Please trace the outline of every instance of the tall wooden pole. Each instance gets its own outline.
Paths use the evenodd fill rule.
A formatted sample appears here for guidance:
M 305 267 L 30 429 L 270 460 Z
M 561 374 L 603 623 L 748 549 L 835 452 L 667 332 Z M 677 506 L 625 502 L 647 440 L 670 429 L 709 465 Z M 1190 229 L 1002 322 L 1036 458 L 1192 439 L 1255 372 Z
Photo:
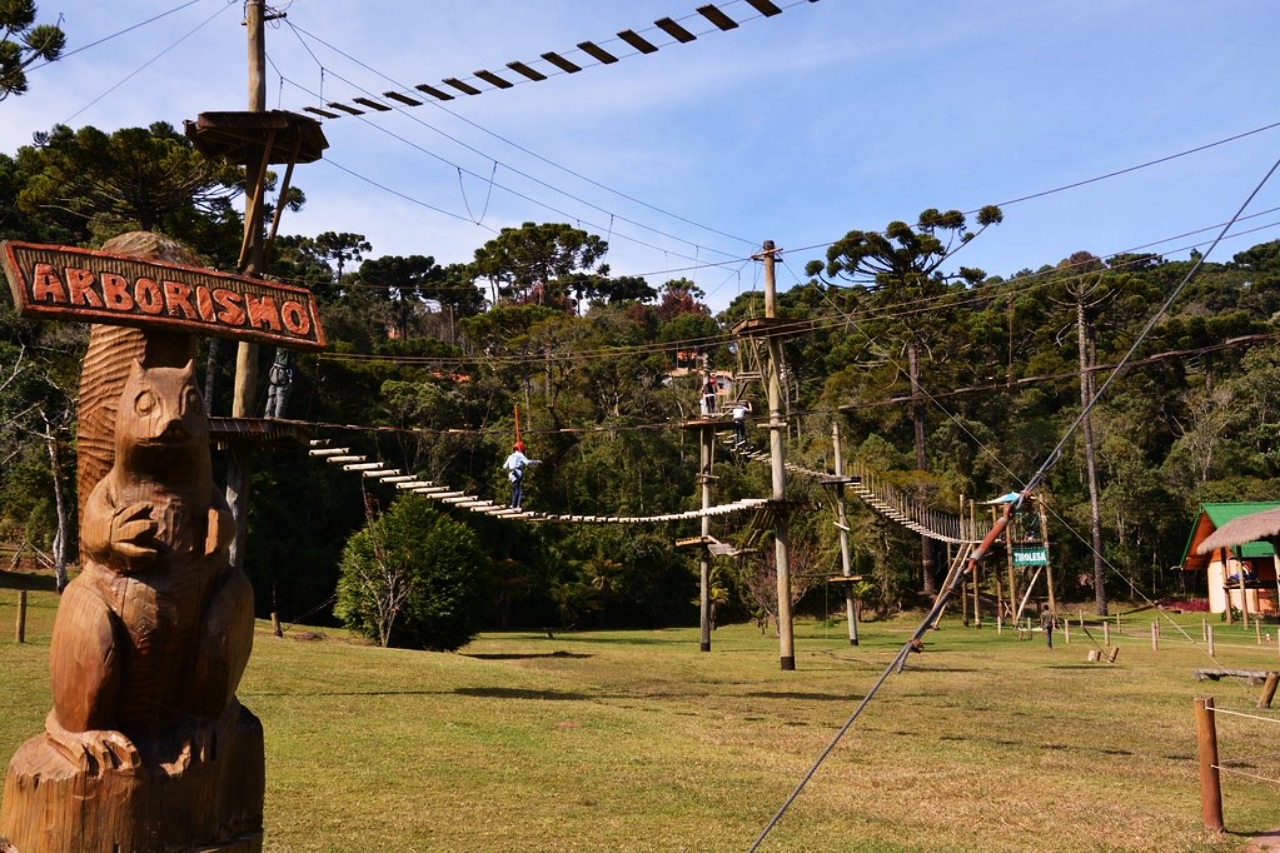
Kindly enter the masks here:
M 1218 752 L 1214 711 L 1214 698 L 1206 696 L 1194 699 L 1196 723 L 1200 788 L 1203 824 L 1206 830 L 1221 833 L 1224 829 L 1218 761 Z
M 845 488 L 842 480 L 844 473 L 838 422 L 833 422 L 832 429 L 835 474 L 838 480 L 836 487 L 837 521 L 842 564 L 842 575 L 847 578 L 852 577 L 849 541 L 849 529 L 846 514 Z M 845 591 L 847 619 L 850 645 L 855 646 L 859 645 L 856 603 L 851 580 L 844 583 Z
M 784 431 L 786 425 L 782 418 L 781 378 L 782 346 L 780 336 L 769 334 L 767 338 L 769 357 L 768 396 L 772 478 L 772 498 L 775 502 L 775 555 L 777 574 L 778 622 L 781 670 L 795 670 L 795 665 L 789 560 L 789 521 L 784 503 L 786 485 Z M 765 240 L 760 255 L 764 265 L 766 319 L 774 319 L 776 315 L 775 243 Z
M 1046 504 L 1046 498 L 1043 494 L 1039 496 L 1038 504 L 1040 533 L 1045 555 L 1045 564 L 1046 580 L 1048 591 L 1048 604 L 1051 612 L 1056 615 L 1056 602 L 1048 533 Z
M 701 519 L 701 533 L 703 541 L 701 549 L 700 578 L 700 617 L 701 635 L 700 650 L 708 653 L 711 649 L 712 620 L 711 615 L 711 583 L 709 538 L 710 534 L 710 515 L 704 514 Z M 713 464 L 714 425 L 708 424 L 700 429 L 701 458 L 702 507 L 705 512 L 711 505 L 711 491 L 713 476 L 712 468 Z
M 260 278 L 263 271 L 263 192 L 262 177 L 268 151 L 251 152 L 246 165 L 246 184 L 245 205 L 246 229 L 241 274 Z M 226 496 L 235 520 L 236 536 L 229 549 L 230 561 L 238 568 L 243 568 L 247 526 L 247 510 L 253 465 L 252 448 L 246 443 L 234 443 L 228 468 Z M 248 34 L 248 110 L 261 113 L 266 108 L 264 0 L 245 0 L 245 21 Z M 258 345 L 241 341 L 238 345 L 232 411 L 233 418 L 252 418 L 256 394 L 256 380 L 258 368 Z

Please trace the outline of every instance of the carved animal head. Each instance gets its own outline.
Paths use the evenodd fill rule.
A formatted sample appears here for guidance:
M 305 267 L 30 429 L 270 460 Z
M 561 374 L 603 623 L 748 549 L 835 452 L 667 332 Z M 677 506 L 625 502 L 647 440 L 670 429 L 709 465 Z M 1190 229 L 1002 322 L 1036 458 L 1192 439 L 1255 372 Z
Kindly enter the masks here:
M 184 367 L 147 367 L 135 359 L 121 395 L 117 418 L 116 441 L 118 457 L 125 455 L 138 462 L 140 451 L 150 455 L 158 454 L 173 463 L 172 453 L 207 452 L 208 424 L 201 395 L 195 380 L 193 363 L 189 361 Z

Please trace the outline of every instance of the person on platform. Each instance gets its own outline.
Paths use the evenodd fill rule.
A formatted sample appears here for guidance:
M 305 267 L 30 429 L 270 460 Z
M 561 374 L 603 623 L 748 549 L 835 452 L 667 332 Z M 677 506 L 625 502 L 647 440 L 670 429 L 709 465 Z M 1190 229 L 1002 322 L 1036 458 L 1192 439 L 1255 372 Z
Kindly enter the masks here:
M 701 404 L 701 413 L 704 417 L 715 413 L 717 406 L 718 385 L 713 374 L 708 371 L 702 391 Z
M 289 364 L 289 350 L 277 349 L 274 361 L 269 372 L 269 389 L 265 413 L 264 417 L 278 419 L 284 417 L 293 378 L 293 371 Z
M 733 433 L 735 446 L 740 446 L 746 444 L 746 417 L 752 411 L 751 402 L 743 400 L 738 400 L 734 405 L 732 409 Z

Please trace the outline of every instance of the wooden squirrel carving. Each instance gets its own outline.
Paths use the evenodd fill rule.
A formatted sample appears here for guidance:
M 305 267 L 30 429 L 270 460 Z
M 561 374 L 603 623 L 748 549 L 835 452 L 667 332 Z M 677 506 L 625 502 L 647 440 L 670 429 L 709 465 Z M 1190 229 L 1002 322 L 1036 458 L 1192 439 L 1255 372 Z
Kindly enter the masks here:
M 227 548 L 235 533 L 230 509 L 213 483 L 207 420 L 191 362 L 182 367 L 146 366 L 135 358 L 119 399 L 113 468 L 95 485 L 84 506 L 81 537 L 86 560 L 82 572 L 66 589 L 57 614 L 51 648 L 53 707 L 45 724 L 52 743 L 77 765 L 91 772 L 138 765 L 139 750 L 162 749 L 167 736 L 192 718 L 216 718 L 229 708 L 250 654 L 253 634 L 252 589 L 245 575 L 229 563 Z

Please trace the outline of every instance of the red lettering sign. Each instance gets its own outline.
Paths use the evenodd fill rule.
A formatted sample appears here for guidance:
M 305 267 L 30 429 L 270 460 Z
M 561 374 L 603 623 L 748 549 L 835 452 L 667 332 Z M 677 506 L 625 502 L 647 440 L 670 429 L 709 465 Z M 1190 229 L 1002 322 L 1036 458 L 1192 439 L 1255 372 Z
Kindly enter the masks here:
M 326 344 L 313 295 L 309 290 L 270 281 L 79 249 L 11 241 L 0 243 L 0 260 L 21 315 L 184 331 L 194 334 L 254 341 L 301 349 L 321 350 Z

